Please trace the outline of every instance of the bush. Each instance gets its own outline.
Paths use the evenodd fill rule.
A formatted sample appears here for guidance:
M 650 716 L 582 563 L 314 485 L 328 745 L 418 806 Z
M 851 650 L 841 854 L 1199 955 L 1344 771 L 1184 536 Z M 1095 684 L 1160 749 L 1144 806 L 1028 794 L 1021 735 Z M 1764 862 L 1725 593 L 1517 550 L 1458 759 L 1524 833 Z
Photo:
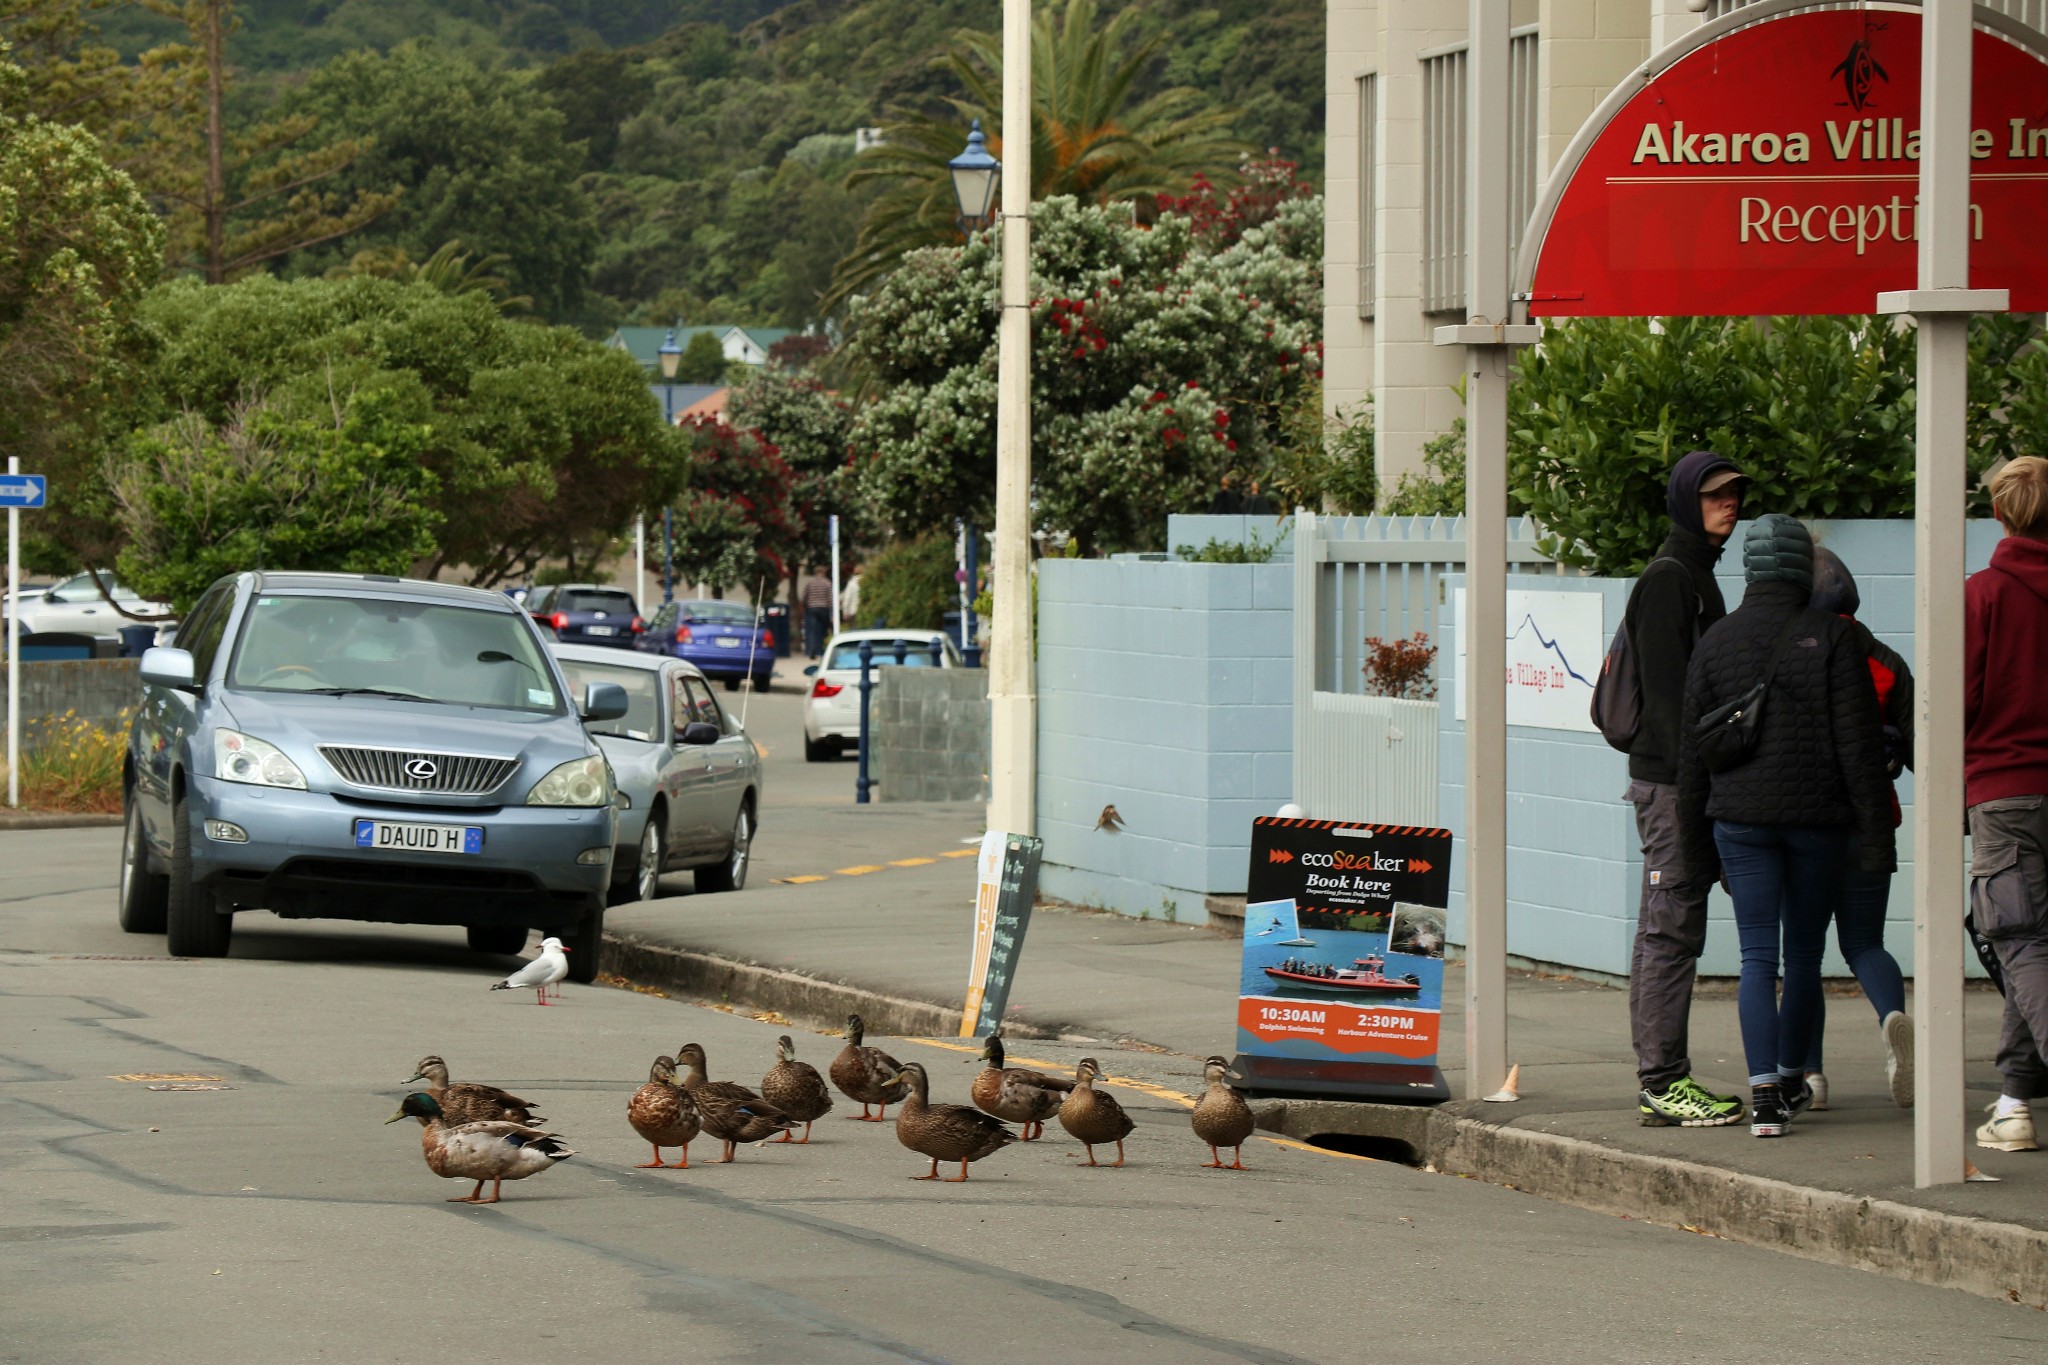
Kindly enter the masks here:
M 1388 641 L 1376 636 L 1366 637 L 1365 689 L 1368 694 L 1402 699 L 1431 700 L 1437 696 L 1437 684 L 1431 673 L 1438 651 L 1426 633 L 1417 631 L 1409 639 Z
M 1423 448 L 1424 471 L 1404 473 L 1385 508 L 1386 514 L 1400 516 L 1463 516 L 1465 508 L 1466 467 L 1463 417 L 1455 420 L 1452 430 L 1431 439 Z M 1510 496 L 1511 511 L 1515 500 Z
M 1300 507 L 1343 515 L 1367 515 L 1374 511 L 1379 492 L 1375 456 L 1375 436 L 1370 399 L 1324 414 L 1322 385 L 1318 382 L 1308 387 L 1292 410 L 1283 415 L 1280 440 L 1265 474 L 1265 486 L 1284 508 Z
M 68 711 L 61 716 L 32 719 L 24 726 L 24 749 L 21 760 L 21 798 L 26 809 L 73 813 L 118 813 L 122 808 L 122 773 L 130 711 L 124 711 L 108 726 L 102 726 Z M 0 781 L 4 781 L 4 762 L 0 762 Z
M 953 539 L 935 532 L 916 539 L 896 541 L 873 556 L 863 568 L 857 618 L 848 624 L 863 627 L 886 626 L 910 629 L 940 629 L 945 611 L 957 611 L 959 592 Z
M 1174 554 L 1185 562 L 1232 564 L 1260 564 L 1270 562 L 1277 546 L 1277 541 L 1266 541 L 1253 531 L 1246 542 L 1229 542 L 1212 538 L 1199 549 L 1191 545 L 1175 546 Z

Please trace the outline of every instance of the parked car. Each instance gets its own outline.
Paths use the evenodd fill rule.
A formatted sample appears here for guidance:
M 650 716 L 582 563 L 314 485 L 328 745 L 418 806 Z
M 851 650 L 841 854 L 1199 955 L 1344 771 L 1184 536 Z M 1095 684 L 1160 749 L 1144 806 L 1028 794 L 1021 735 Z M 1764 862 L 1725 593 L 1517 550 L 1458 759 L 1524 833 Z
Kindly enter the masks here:
M 589 981 L 596 971 L 617 824 L 610 764 L 583 724 L 624 716 L 628 700 L 616 684 L 592 684 L 575 700 L 529 618 L 499 593 L 376 575 L 245 572 L 214 583 L 179 630 L 176 648 L 150 648 L 140 664 L 144 690 L 125 756 L 119 923 L 130 932 L 166 932 L 174 955 L 219 956 L 228 950 L 233 913 L 262 907 L 283 916 L 465 926 L 473 949 L 515 953 L 535 927 L 566 941 L 574 978 Z
M 614 650 L 564 645 L 552 649 L 573 690 L 610 682 L 625 689 L 626 715 L 586 725 L 610 761 L 621 798 L 610 897 L 612 904 L 656 899 L 660 874 L 693 867 L 698 892 L 738 891 L 745 886 L 752 840 L 758 827 L 764 776 L 759 752 L 733 716 L 722 710 L 702 672 L 688 662 L 647 653 L 623 655 Z
M 631 593 L 617 588 L 587 584 L 579 585 L 548 585 L 532 589 L 522 605 L 562 643 L 631 648 L 646 627 Z
M 751 675 L 756 691 L 768 688 L 775 662 L 775 640 L 751 604 L 709 599 L 677 600 L 663 605 L 638 641 L 638 648 L 682 659 L 696 665 L 706 677 L 722 681 L 728 691 L 736 691 L 742 681 Z
M 110 595 L 120 607 L 144 620 L 132 620 L 110 606 L 91 572 L 80 572 L 34 594 L 24 590 L 21 606 L 21 621 L 25 634 L 74 634 L 113 639 L 123 627 L 167 621 L 172 615 L 171 605 L 147 600 L 117 581 L 108 569 L 99 574 L 108 583 Z M 4 592 L 0 592 L 0 616 L 5 614 Z
M 805 674 L 813 679 L 804 706 L 805 759 L 822 762 L 859 743 L 859 714 L 860 646 L 864 641 L 872 646 L 871 668 L 898 667 L 897 646 L 903 644 L 902 666 L 961 668 L 961 657 L 952 642 L 941 631 L 876 628 L 840 632 L 827 642 L 821 663 L 805 668 Z

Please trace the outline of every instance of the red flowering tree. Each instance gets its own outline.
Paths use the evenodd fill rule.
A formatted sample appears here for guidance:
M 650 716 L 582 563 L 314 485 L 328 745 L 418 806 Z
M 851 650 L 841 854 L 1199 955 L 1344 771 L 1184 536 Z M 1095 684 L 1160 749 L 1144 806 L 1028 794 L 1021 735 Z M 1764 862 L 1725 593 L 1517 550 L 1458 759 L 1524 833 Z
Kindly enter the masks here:
M 1241 181 L 1226 193 L 1199 174 L 1186 196 L 1162 196 L 1156 201 L 1159 211 L 1187 218 L 1199 239 L 1211 248 L 1227 246 L 1240 241 L 1246 231 L 1273 221 L 1286 203 L 1314 198 L 1315 188 L 1298 176 L 1298 163 L 1271 155 L 1267 159 L 1247 163 L 1241 170 Z
M 789 572 L 784 553 L 798 534 L 793 505 L 794 475 L 777 450 L 754 430 L 737 428 L 714 416 L 687 420 L 682 427 L 690 443 L 688 489 L 674 506 L 674 561 L 679 574 L 720 594 L 737 584 L 752 586 L 760 579 L 776 584 Z

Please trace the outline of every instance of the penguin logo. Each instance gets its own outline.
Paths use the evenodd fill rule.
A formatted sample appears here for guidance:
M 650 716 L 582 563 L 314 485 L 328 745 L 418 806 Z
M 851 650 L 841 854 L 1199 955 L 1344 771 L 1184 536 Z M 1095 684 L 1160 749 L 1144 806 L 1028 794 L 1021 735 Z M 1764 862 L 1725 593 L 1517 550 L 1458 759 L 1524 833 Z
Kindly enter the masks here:
M 1874 83 L 1878 80 L 1889 82 L 1888 74 L 1874 57 L 1868 35 L 1852 43 L 1845 58 L 1830 74 L 1830 78 L 1841 77 L 1847 98 L 1845 102 L 1858 113 L 1867 107 Z

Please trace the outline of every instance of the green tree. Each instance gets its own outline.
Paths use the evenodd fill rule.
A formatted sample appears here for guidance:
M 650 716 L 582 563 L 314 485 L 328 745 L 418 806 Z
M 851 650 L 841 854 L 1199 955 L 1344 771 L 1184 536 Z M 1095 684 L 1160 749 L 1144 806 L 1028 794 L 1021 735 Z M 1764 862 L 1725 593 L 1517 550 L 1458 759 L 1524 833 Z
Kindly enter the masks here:
M 677 377 L 680 382 L 695 384 L 718 384 L 724 382 L 728 366 L 719 337 L 707 329 L 694 332 L 683 349 L 678 361 Z
M 847 461 L 853 418 L 852 405 L 806 374 L 771 364 L 752 374 L 734 388 L 725 418 L 733 427 L 752 431 L 775 448 L 792 472 L 792 541 L 782 550 L 792 577 L 806 564 L 826 563 L 829 557 L 829 516 L 840 515 L 843 541 L 858 544 L 872 534 L 855 475 Z
M 359 275 L 405 282 L 421 282 L 448 294 L 477 293 L 489 298 L 501 312 L 516 313 L 531 308 L 531 297 L 511 294 L 511 284 L 495 271 L 507 264 L 503 255 L 488 255 L 475 260 L 459 241 L 449 241 L 438 248 L 424 261 L 413 261 L 404 248 L 390 245 L 358 251 L 347 265 L 328 269 L 325 278 L 338 279 Z
M 779 583 L 791 570 L 785 556 L 795 534 L 791 471 L 774 448 L 753 431 L 738 429 L 717 418 L 695 418 L 680 427 L 690 451 L 688 492 L 675 508 L 676 564 L 691 581 L 710 587 L 717 596 L 735 585 L 762 586 Z
M 1229 132 L 1233 114 L 1193 87 L 1170 87 L 1140 99 L 1136 93 L 1142 76 L 1170 42 L 1164 31 L 1144 40 L 1135 37 L 1138 11 L 1125 7 L 1099 28 L 1095 0 L 1068 0 L 1057 19 L 1049 9 L 1035 16 L 1032 28 L 1032 199 L 1068 196 L 1093 205 L 1135 200 L 1188 189 L 1201 173 L 1222 174 L 1250 149 Z M 946 164 L 964 147 L 971 119 L 993 132 L 1001 127 L 1002 64 L 1000 35 L 963 31 L 945 57 L 945 66 L 967 93 L 951 100 L 952 116 L 937 116 L 899 107 L 884 128 L 884 141 L 864 154 L 851 182 L 883 186 L 863 219 L 858 244 L 838 267 L 827 306 L 859 292 L 892 269 L 908 250 L 958 241 L 958 204 Z M 1000 156 L 1000 138 L 991 138 L 991 150 Z
M 128 543 L 117 561 L 122 577 L 146 596 L 170 602 L 182 613 L 221 575 L 253 567 L 397 574 L 407 572 L 433 549 L 438 513 L 430 506 L 434 477 L 419 464 L 429 428 L 410 422 L 387 395 L 341 398 L 324 420 L 288 415 L 256 399 L 236 405 L 220 424 L 192 412 L 136 436 L 123 456 L 109 460 L 106 475 Z

